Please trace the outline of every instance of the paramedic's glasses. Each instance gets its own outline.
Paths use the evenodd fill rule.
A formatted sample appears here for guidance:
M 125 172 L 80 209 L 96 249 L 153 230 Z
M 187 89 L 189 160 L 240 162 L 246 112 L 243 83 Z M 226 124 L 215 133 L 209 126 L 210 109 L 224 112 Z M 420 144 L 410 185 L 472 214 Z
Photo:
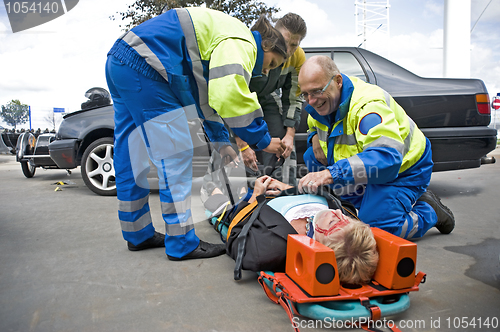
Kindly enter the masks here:
M 330 84 L 333 79 L 334 79 L 335 75 L 328 81 L 328 82 L 324 88 L 315 90 L 310 93 L 305 92 L 301 93 L 301 96 L 306 100 L 308 100 L 310 98 L 317 98 L 323 94 L 326 90 Z

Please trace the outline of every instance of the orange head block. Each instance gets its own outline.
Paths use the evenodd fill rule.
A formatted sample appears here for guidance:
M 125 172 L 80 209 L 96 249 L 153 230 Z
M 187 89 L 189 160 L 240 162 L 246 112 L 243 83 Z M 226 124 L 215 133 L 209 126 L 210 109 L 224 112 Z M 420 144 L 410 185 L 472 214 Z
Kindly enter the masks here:
M 286 274 L 307 293 L 312 296 L 332 296 L 339 294 L 339 282 L 336 261 L 334 251 L 328 247 L 310 238 L 305 235 L 289 234 L 287 244 Z
M 409 241 L 377 228 L 371 228 L 376 241 L 379 254 L 379 262 L 375 273 L 373 279 L 381 285 L 390 289 L 400 289 L 412 287 L 415 281 L 415 273 L 417 250 L 417 245 Z

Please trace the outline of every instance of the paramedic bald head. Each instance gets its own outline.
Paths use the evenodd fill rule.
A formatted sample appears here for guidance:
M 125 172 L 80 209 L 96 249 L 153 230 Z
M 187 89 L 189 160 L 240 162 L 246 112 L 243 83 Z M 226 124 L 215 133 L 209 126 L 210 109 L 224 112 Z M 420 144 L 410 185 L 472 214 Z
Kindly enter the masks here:
M 340 95 L 342 88 L 343 79 L 341 74 L 335 63 L 328 57 L 319 56 L 312 58 L 304 63 L 299 74 L 299 79 L 302 95 L 307 103 L 313 107 L 319 115 L 326 116 L 334 112 L 338 109 L 340 101 Z
M 304 108 L 309 113 L 308 122 L 308 147 L 303 158 L 309 172 L 299 182 L 299 191 L 316 192 L 319 186 L 330 185 L 350 195 L 343 197 L 352 203 L 359 211 L 359 218 L 371 226 L 380 228 L 406 239 L 421 237 L 432 227 L 436 227 L 441 233 L 448 234 L 453 230 L 455 222 L 452 212 L 432 193 L 427 191 L 431 176 L 433 166 L 430 142 L 423 134 L 401 106 L 383 88 L 367 83 L 358 77 L 350 77 L 342 73 L 331 58 L 326 56 L 315 56 L 308 59 L 302 66 L 298 79 L 304 99 L 309 104 Z

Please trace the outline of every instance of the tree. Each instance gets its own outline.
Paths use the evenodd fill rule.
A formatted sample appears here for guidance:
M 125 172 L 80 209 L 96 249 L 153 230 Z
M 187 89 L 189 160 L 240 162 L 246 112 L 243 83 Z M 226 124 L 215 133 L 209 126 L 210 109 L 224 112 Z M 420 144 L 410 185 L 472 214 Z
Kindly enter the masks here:
M 13 100 L 6 104 L 7 105 L 2 105 L 2 109 L 0 114 L 5 122 L 10 125 L 16 129 L 17 124 L 22 124 L 28 121 L 29 117 L 29 106 L 25 104 L 21 104 L 20 100 Z
M 254 22 L 263 14 L 271 18 L 273 14 L 278 12 L 280 8 L 269 7 L 263 2 L 256 0 L 136 0 L 133 4 L 128 6 L 128 10 L 124 12 L 117 12 L 121 17 L 121 21 L 130 20 L 130 22 L 123 27 L 127 31 L 143 22 L 152 18 L 162 13 L 163 8 L 170 9 L 184 7 L 191 7 L 205 5 L 206 7 L 224 12 L 238 19 L 250 27 L 253 22 Z M 110 19 L 115 20 L 114 14 Z
M 55 130 L 57 126 L 58 125 L 59 125 L 62 120 L 63 119 L 59 116 L 56 116 L 56 112 L 55 114 L 52 109 L 51 111 L 50 109 L 49 114 L 47 114 L 44 118 L 44 120 L 49 123 L 53 130 Z

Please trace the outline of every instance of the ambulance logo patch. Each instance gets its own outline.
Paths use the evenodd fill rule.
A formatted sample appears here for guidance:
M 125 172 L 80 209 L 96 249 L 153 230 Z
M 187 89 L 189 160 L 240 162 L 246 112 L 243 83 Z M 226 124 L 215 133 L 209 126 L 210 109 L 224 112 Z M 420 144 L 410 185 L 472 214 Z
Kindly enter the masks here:
M 369 113 L 362 118 L 359 124 L 359 130 L 363 135 L 367 135 L 370 129 L 376 126 L 381 123 L 382 123 L 382 118 L 379 114 L 375 113 Z

